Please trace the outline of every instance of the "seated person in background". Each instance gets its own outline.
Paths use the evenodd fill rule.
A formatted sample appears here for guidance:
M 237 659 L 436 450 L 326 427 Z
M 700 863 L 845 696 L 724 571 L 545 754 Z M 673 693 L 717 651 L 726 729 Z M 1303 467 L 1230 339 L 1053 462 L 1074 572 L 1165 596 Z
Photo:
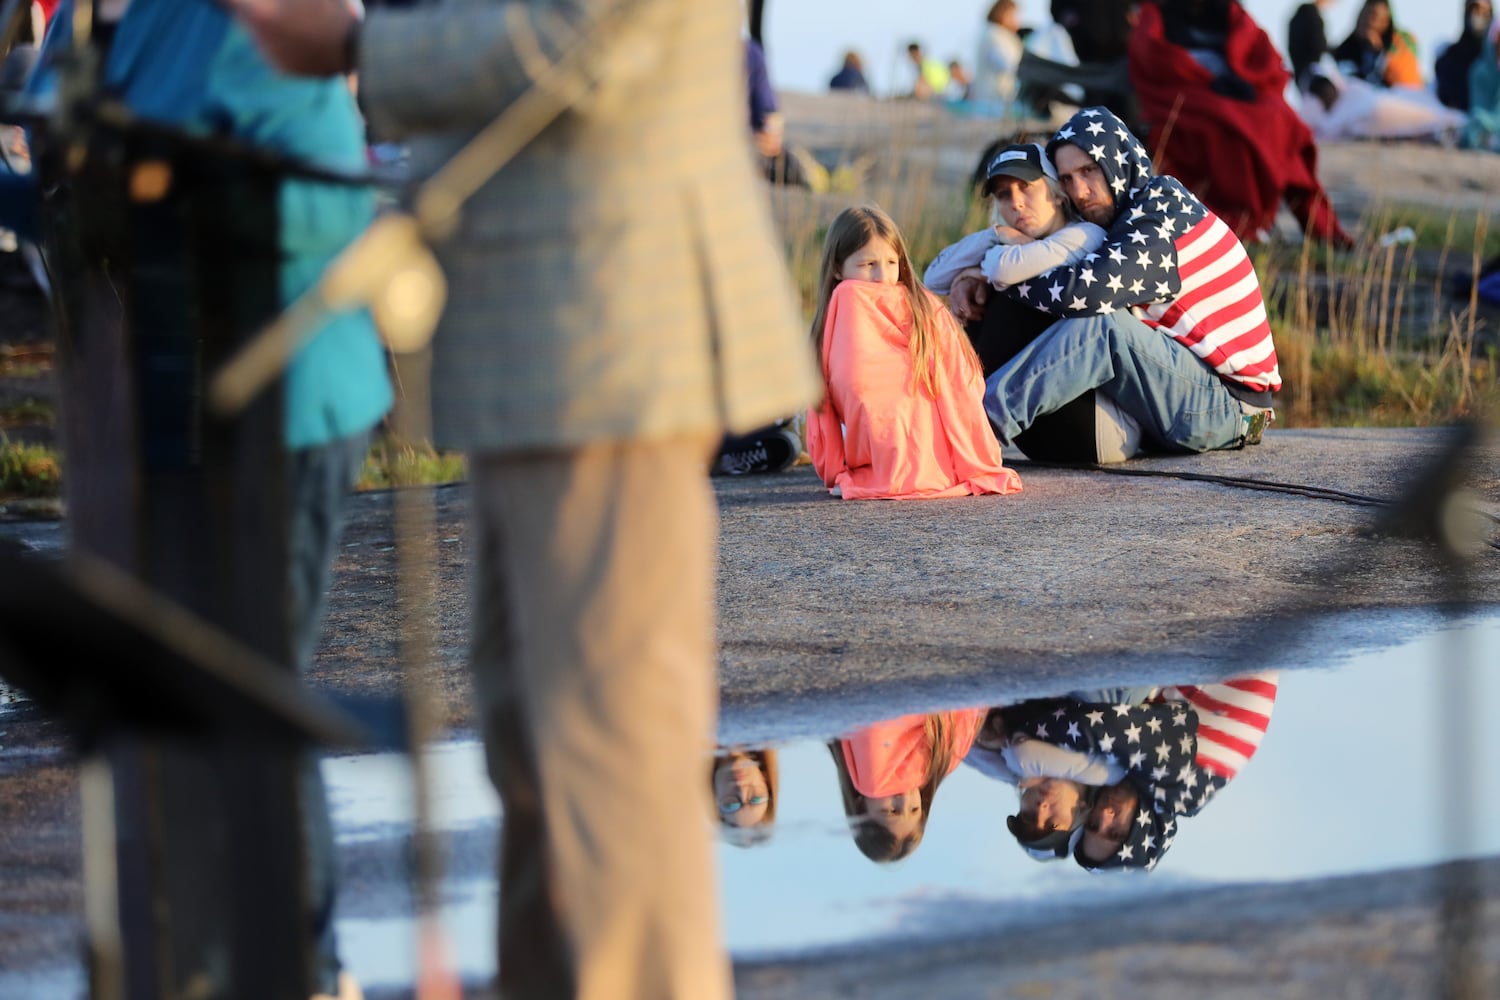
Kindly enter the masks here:
M 1252 261 L 1230 229 L 1171 176 L 1154 174 L 1148 153 L 1118 118 L 1102 107 L 1078 111 L 1055 135 L 1047 149 L 1075 211 L 1106 230 L 1106 243 L 1080 263 L 1056 267 L 1038 280 L 995 291 L 982 279 L 958 276 L 950 292 L 950 305 L 964 321 L 982 320 L 994 297 L 1010 297 L 1057 319 L 986 380 L 985 408 L 998 437 L 1010 444 L 1042 415 L 1058 410 L 1090 389 L 1100 389 L 1139 423 L 1145 444 L 1158 451 L 1194 453 L 1259 444 L 1281 381 L 1270 325 Z
M 915 70 L 915 76 L 911 96 L 921 100 L 941 99 L 946 95 L 950 82 L 950 73 L 943 63 L 936 59 L 927 56 L 919 42 L 913 41 L 907 45 L 907 55 Z
M 1469 117 L 1460 135 L 1460 144 L 1467 148 L 1500 152 L 1500 54 L 1496 28 L 1491 28 L 1479 57 L 1471 67 L 1469 78 Z M 1500 272 L 1491 272 L 1487 301 L 1500 301 Z
M 975 64 L 976 70 L 972 98 L 982 110 L 999 115 L 1010 113 L 1018 95 L 1019 85 L 1017 75 L 1024 49 L 1020 34 L 1020 12 L 1017 0 L 997 0 L 987 12 L 985 26 L 979 41 Z
M 1262 241 L 1274 230 L 1278 209 L 1284 200 L 1310 239 L 1347 249 L 1353 243 L 1341 227 L 1317 176 L 1317 148 L 1310 129 L 1283 97 L 1289 78 L 1281 56 L 1266 34 L 1235 0 L 1155 0 L 1143 4 L 1129 50 L 1129 65 L 1149 146 L 1160 169 L 1178 178 L 1245 242 Z
M 1135 101 L 1126 70 L 1126 51 L 1135 17 L 1135 0 L 1053 0 L 1050 11 L 1053 24 L 1068 35 L 1072 59 L 1060 59 L 1031 42 L 1019 72 L 1020 82 L 1030 104 L 1049 107 L 1062 94 L 1069 94 L 1069 103 L 1106 106 L 1133 127 L 1136 121 Z
M 850 49 L 844 55 L 840 70 L 830 80 L 828 89 L 851 91 L 869 94 L 870 88 L 862 70 L 862 59 L 856 51 Z
M 779 781 L 777 751 L 769 749 L 721 748 L 715 755 L 711 772 L 712 793 L 721 834 L 726 842 L 743 847 L 753 846 L 770 839 L 775 819 Z
M 997 290 L 1023 283 L 1058 265 L 1077 263 L 1103 243 L 1104 230 L 1078 218 L 1058 183 L 1055 169 L 1040 145 L 1023 143 L 1000 146 L 990 154 L 981 188 L 993 225 L 970 235 L 942 251 L 928 267 L 923 280 L 929 290 L 945 295 L 960 275 L 980 276 Z M 1042 416 L 1015 441 L 1018 447 L 1034 460 L 1069 462 L 1118 462 L 1133 455 L 1139 447 L 1139 427 L 1106 397 L 1089 390 L 1058 412 Z M 987 377 L 1051 324 L 1052 316 L 998 295 L 995 306 L 987 310 L 983 321 L 965 328 Z
M 937 788 L 969 752 L 986 711 L 979 708 L 920 715 L 910 715 L 872 725 L 829 745 L 835 764 L 843 806 L 859 850 L 872 861 L 888 864 L 912 854 L 923 838 Z
M 1167 686 L 1152 695 L 1149 704 L 1135 705 L 1130 712 L 1155 713 L 1158 724 L 1144 727 L 1167 746 L 1168 754 L 1191 747 L 1191 766 L 1179 757 L 1149 771 L 1133 769 L 1123 780 L 1099 792 L 1083 824 L 1084 833 L 1075 850 L 1075 861 L 1084 868 L 1153 868 L 1179 832 L 1179 818 L 1194 816 L 1228 786 L 1256 753 L 1269 726 L 1278 693 L 1279 673 L 1271 671 L 1211 683 Z M 1152 747 L 1129 743 L 1128 738 L 1115 744 L 1142 752 L 1146 764 L 1158 764 Z M 1079 708 L 1061 721 L 1090 721 L 1094 718 Z M 1104 725 L 1110 724 L 1110 713 L 1103 714 Z
M 1061 264 L 1075 263 L 1102 244 L 1105 230 L 1076 216 L 1058 182 L 1055 171 L 1043 148 L 1037 143 L 1012 143 L 994 151 L 981 192 L 990 205 L 992 225 L 966 237 L 941 251 L 924 272 L 923 282 L 930 291 L 946 295 L 955 277 L 966 271 L 975 271 L 999 290 L 1037 276 Z M 988 371 L 999 365 L 990 363 L 981 349 L 981 359 Z
M 1414 40 L 1410 34 L 1395 27 L 1388 0 L 1366 0 L 1359 12 L 1354 30 L 1332 53 L 1344 77 L 1356 78 L 1377 86 L 1422 88 L 1424 82 Z
M 1287 56 L 1291 64 L 1293 78 L 1299 90 L 1305 94 L 1312 92 L 1316 66 L 1329 50 L 1329 45 L 1321 8 L 1333 5 L 1337 0 L 1313 0 L 1298 6 L 1288 25 Z
M 1050 11 L 1052 20 L 1068 32 L 1080 63 L 1108 63 L 1124 59 L 1134 19 L 1135 0 L 1052 0 Z
M 900 231 L 882 210 L 869 206 L 843 210 L 829 228 L 820 265 L 817 303 L 811 333 L 825 382 L 825 398 L 808 414 L 807 450 L 823 483 L 843 499 L 925 499 L 1020 491 L 1020 477 L 1002 463 L 999 445 L 985 420 L 981 399 L 983 379 L 971 344 L 938 300 L 917 283 Z
M 807 186 L 796 159 L 787 155 L 784 143 L 784 119 L 780 112 L 775 93 L 770 81 L 765 56 L 761 45 L 752 38 L 745 38 L 745 67 L 748 97 L 749 122 L 753 144 L 762 161 L 765 174 L 773 183 Z
M 949 83 L 944 98 L 950 101 L 966 101 L 971 98 L 973 83 L 973 79 L 958 59 L 953 59 L 948 63 Z
M 1436 93 L 1440 101 L 1446 106 L 1463 111 L 1470 110 L 1470 70 L 1483 51 L 1486 38 L 1490 30 L 1493 14 L 1491 0 L 1465 0 L 1462 35 L 1444 49 L 1435 62 Z

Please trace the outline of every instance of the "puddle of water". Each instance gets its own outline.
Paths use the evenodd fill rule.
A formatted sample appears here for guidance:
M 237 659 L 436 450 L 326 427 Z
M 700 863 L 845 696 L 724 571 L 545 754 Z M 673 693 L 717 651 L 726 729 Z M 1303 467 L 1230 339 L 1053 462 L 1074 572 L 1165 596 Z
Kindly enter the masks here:
M 746 848 L 724 843 L 720 852 L 727 943 L 736 958 L 783 956 L 899 935 L 906 941 L 1051 919 L 1061 911 L 1112 907 L 1150 894 L 1229 884 L 1276 882 L 1380 871 L 1500 853 L 1500 804 L 1476 790 L 1500 788 L 1500 762 L 1488 735 L 1494 706 L 1500 702 L 1500 619 L 1478 624 L 1438 631 L 1399 648 L 1358 654 L 1337 668 L 1284 671 L 1269 730 L 1250 763 L 1198 816 L 1183 818 L 1172 849 L 1154 872 L 1088 873 L 1070 860 L 1041 864 L 1024 854 L 1004 826 L 1018 799 L 1014 789 L 962 764 L 937 790 L 923 842 L 911 856 L 893 865 L 874 865 L 857 850 L 846 824 L 831 755 L 821 741 L 780 744 L 775 828 L 767 842 Z M 404 835 L 410 810 L 407 771 L 397 757 L 375 756 L 333 759 L 325 765 L 340 841 L 351 845 Z M 458 968 L 468 980 L 493 973 L 495 883 L 489 869 L 493 855 L 472 851 L 444 885 L 444 918 Z M 487 783 L 479 744 L 465 741 L 432 748 L 429 758 L 440 828 L 495 838 L 499 806 Z M 369 984 L 409 983 L 413 976 L 411 919 L 357 917 L 359 901 L 345 896 L 339 930 L 350 966 Z
M 327 758 L 322 764 L 333 819 L 340 844 L 376 840 L 409 831 L 414 808 L 411 769 L 404 754 L 372 754 Z M 437 744 L 424 751 L 424 764 L 431 776 L 431 805 L 434 827 L 452 833 L 483 825 L 495 829 L 500 811 L 499 800 L 485 772 L 481 746 L 473 740 Z
M 81 968 L 69 968 L 17 973 L 0 971 L 0 998 L 58 998 L 85 997 L 87 987 L 86 978 Z

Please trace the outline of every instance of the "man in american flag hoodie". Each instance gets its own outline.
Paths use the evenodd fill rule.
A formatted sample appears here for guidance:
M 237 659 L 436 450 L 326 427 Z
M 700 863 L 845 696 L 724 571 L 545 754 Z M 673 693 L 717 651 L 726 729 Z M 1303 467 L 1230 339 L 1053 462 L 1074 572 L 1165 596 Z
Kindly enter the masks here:
M 1239 773 L 1256 751 L 1269 725 L 1277 694 L 1278 672 L 1272 671 L 1207 684 L 1075 692 L 1066 698 L 1029 701 L 1000 710 L 1010 730 L 1080 754 L 1106 756 L 1123 771 L 1123 778 L 1099 790 L 1078 836 L 1072 839 L 1074 859 L 1090 871 L 1118 868 L 1152 869 L 1176 839 L 1179 817 L 1195 815 Z
M 1074 701 L 1075 711 L 1100 732 L 1090 734 L 1096 739 L 1126 727 L 1118 746 L 1131 752 L 1130 760 L 1151 766 L 1132 768 L 1125 781 L 1101 791 L 1084 823 L 1085 833 L 1073 851 L 1076 862 L 1086 869 L 1135 868 L 1153 869 L 1178 834 L 1177 817 L 1195 815 L 1231 781 L 1256 752 L 1269 725 L 1278 689 L 1278 672 L 1270 671 L 1202 685 L 1182 684 L 1161 688 L 1148 705 L 1116 706 L 1110 713 Z M 1161 726 L 1148 718 L 1139 742 L 1130 736 L 1131 713 L 1170 706 L 1174 715 Z
M 1271 415 L 1272 394 L 1281 384 L 1267 313 L 1252 262 L 1232 230 L 1173 177 L 1153 174 L 1147 150 L 1114 114 L 1103 107 L 1089 107 L 1073 115 L 1046 146 L 1065 191 L 1081 216 L 1107 230 L 1104 244 L 1082 260 L 997 292 L 972 279 L 959 279 L 951 290 L 955 311 L 969 319 L 983 296 L 1001 294 L 1060 318 L 987 379 L 985 407 L 1002 443 L 1009 444 L 1039 416 L 1057 410 L 1089 389 L 1098 389 L 1138 422 L 1149 448 L 1172 452 L 1200 452 L 1255 444 Z

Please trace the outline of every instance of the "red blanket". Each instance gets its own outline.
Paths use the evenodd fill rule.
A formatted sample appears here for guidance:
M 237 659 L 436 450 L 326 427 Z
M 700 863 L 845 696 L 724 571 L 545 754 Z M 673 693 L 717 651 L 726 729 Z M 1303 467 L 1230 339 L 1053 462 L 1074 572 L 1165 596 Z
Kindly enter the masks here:
M 1212 91 L 1212 75 L 1183 48 L 1165 39 L 1161 11 L 1155 3 L 1143 3 L 1128 49 L 1129 70 L 1158 172 L 1176 176 L 1244 240 L 1251 242 L 1272 229 L 1279 204 L 1284 198 L 1309 238 L 1344 246 L 1350 245 L 1316 176 L 1317 150 L 1310 130 L 1283 97 L 1290 76 L 1269 37 L 1238 4 L 1229 4 L 1229 33 L 1224 55 L 1231 70 L 1255 90 L 1253 100 L 1238 100 Z

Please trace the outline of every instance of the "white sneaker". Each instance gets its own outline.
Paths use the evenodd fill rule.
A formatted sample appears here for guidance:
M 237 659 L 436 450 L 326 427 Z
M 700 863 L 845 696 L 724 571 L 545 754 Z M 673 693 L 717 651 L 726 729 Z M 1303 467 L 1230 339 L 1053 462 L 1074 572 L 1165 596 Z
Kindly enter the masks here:
M 1096 390 L 1095 395 L 1096 424 L 1095 428 L 1096 460 L 1099 464 L 1118 464 L 1140 453 L 1142 433 L 1138 422 L 1130 415 L 1122 410 L 1114 400 Z

